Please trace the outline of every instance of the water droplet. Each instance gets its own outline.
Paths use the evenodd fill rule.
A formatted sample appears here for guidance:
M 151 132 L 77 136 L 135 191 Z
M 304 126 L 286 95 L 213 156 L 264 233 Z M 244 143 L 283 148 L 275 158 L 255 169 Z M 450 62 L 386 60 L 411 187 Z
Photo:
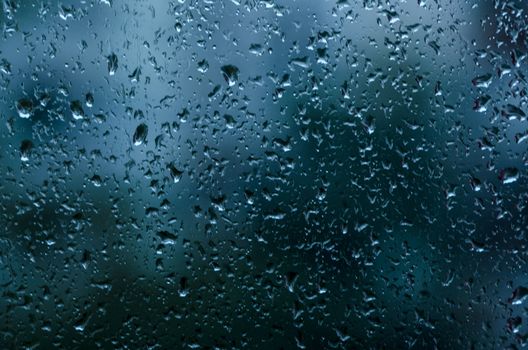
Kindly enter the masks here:
M 18 100 L 16 104 L 16 107 L 19 117 L 26 119 L 31 117 L 33 112 L 33 102 L 28 99 L 25 98 Z
M 172 162 L 169 166 L 169 169 L 171 177 L 174 183 L 178 183 L 180 181 L 183 174 L 183 172 L 176 168 L 176 167 Z
M 131 82 L 135 83 L 139 82 L 141 73 L 141 69 L 138 67 L 127 77 L 129 78 Z
M 29 156 L 30 152 L 33 147 L 33 143 L 29 140 L 23 140 L 20 147 L 21 161 L 26 162 L 29 160 Z
M 84 119 L 85 115 L 81 102 L 77 100 L 70 102 L 70 109 L 72 113 L 73 118 L 76 120 Z
M 484 96 L 479 96 L 474 102 L 473 109 L 476 111 L 480 113 L 486 112 L 487 110 L 487 105 L 491 99 L 492 98 L 488 95 L 482 95 Z
M 94 98 L 92 93 L 87 93 L 85 97 L 85 102 L 87 107 L 92 107 L 94 102 Z
M 236 122 L 233 116 L 227 114 L 223 116 L 225 117 L 224 118 L 226 123 L 226 127 L 229 129 L 233 129 L 235 126 Z
M 188 279 L 185 277 L 181 277 L 180 280 L 180 286 L 178 292 L 180 297 L 185 297 L 189 294 L 188 283 Z
M 148 127 L 146 124 L 142 123 L 137 126 L 137 127 L 134 133 L 133 138 L 133 145 L 138 146 L 144 143 L 145 143 L 148 133 Z
M 108 72 L 110 76 L 113 76 L 115 74 L 118 67 L 118 58 L 116 54 L 114 52 L 107 57 L 108 65 Z
M 207 60 L 204 59 L 199 62 L 198 63 L 198 71 L 201 73 L 206 73 L 209 68 L 209 65 Z
M 519 286 L 519 287 L 515 289 L 512 295 L 507 301 L 513 305 L 519 305 L 523 303 L 526 299 L 528 296 L 528 288 L 521 286 Z
M 178 236 L 174 234 L 167 231 L 159 231 L 158 234 L 162 244 L 167 245 L 172 245 L 176 244 L 176 239 L 177 241 Z
M 509 331 L 515 334 L 519 333 L 522 323 L 522 318 L 519 316 L 514 317 L 508 318 L 507 323 L 507 327 Z
M 510 120 L 517 119 L 523 120 L 526 116 L 524 112 L 518 107 L 510 104 L 508 104 L 502 112 L 503 116 Z
M 513 183 L 517 181 L 519 177 L 519 172 L 517 168 L 513 168 L 511 167 L 501 170 L 501 171 L 499 175 L 499 179 L 501 180 L 503 184 L 509 184 Z
M 100 176 L 98 175 L 94 175 L 90 180 L 95 187 L 100 187 L 102 184 L 102 180 Z
M 225 65 L 221 67 L 221 68 L 225 81 L 227 82 L 229 86 L 234 86 L 238 80 L 238 76 L 239 70 L 236 66 L 232 65 Z
M 488 88 L 490 85 L 492 81 L 492 74 L 489 73 L 476 77 L 472 80 L 472 84 L 477 87 L 484 88 Z

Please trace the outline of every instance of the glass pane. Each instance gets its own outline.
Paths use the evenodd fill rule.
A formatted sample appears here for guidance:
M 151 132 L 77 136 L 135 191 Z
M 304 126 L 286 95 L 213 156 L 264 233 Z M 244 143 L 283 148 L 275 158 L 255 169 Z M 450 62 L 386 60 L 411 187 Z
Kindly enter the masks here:
M 0 218 L 0 343 L 4 349 L 480 349 L 520 348 L 526 344 L 527 254 L 527 46 L 527 1 L 368 0 L 302 1 L 298 0 L 164 1 L 116 0 L 2 0 L 0 52 Z

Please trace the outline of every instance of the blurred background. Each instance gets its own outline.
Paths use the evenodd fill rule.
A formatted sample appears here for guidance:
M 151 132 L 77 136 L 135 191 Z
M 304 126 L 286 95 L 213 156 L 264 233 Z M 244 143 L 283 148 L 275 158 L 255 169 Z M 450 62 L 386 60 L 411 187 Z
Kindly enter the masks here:
M 528 338 L 525 299 L 528 294 L 527 259 L 527 76 L 527 3 L 523 1 L 365 0 L 310 1 L 294 0 L 167 1 L 125 0 L 26 1 L 2 0 L 0 52 L 0 226 L 0 344 L 2 349 L 472 349 L 523 348 Z

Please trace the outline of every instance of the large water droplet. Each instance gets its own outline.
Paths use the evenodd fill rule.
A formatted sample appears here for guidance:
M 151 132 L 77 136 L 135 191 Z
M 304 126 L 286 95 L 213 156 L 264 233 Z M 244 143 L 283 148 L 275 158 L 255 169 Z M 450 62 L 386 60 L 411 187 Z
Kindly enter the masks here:
M 499 179 L 501 180 L 503 184 L 508 184 L 513 183 L 517 181 L 519 177 L 519 172 L 517 168 L 506 168 L 501 171 L 499 175 Z
M 526 299 L 528 296 L 528 288 L 520 286 L 519 287 L 515 289 L 512 295 L 508 300 L 512 305 L 519 305 L 523 303 Z
M 221 67 L 221 70 L 225 79 L 229 86 L 233 86 L 235 85 L 238 78 L 239 69 L 235 66 L 231 65 L 225 65 Z
M 26 162 L 29 160 L 29 156 L 30 152 L 33 147 L 33 143 L 29 140 L 23 140 L 20 147 L 21 161 Z
M 118 67 L 118 58 L 116 54 L 114 52 L 107 57 L 108 65 L 108 72 L 110 76 L 113 76 L 115 74 Z
M 80 101 L 76 100 L 77 101 L 73 101 L 70 103 L 70 107 L 72 114 L 73 118 L 76 120 L 84 119 L 85 115 L 82 105 Z
M 183 174 L 183 172 L 178 169 L 172 162 L 169 166 L 170 174 L 172 179 L 174 183 L 178 183 L 180 181 Z
M 148 127 L 146 124 L 142 123 L 137 126 L 137 127 L 134 133 L 133 138 L 133 145 L 138 146 L 145 142 L 148 134 Z
M 473 85 L 474 85 L 477 87 L 484 88 L 488 88 L 490 85 L 492 81 L 492 74 L 488 73 L 474 78 L 472 81 Z
M 19 100 L 18 100 L 16 104 L 16 107 L 19 117 L 24 118 L 26 119 L 31 117 L 33 112 L 33 102 L 28 99 L 24 98 Z

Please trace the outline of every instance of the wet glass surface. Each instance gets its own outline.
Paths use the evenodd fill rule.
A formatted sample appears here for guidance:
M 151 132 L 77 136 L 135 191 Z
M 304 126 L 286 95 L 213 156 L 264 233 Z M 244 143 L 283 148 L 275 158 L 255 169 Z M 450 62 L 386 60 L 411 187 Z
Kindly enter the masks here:
M 524 1 L 365 0 L 303 1 L 298 0 L 164 1 L 115 0 L 29 1 L 2 0 L 0 52 L 0 286 L 0 349 L 516 349 L 526 345 L 527 253 L 527 38 L 528 4 Z

